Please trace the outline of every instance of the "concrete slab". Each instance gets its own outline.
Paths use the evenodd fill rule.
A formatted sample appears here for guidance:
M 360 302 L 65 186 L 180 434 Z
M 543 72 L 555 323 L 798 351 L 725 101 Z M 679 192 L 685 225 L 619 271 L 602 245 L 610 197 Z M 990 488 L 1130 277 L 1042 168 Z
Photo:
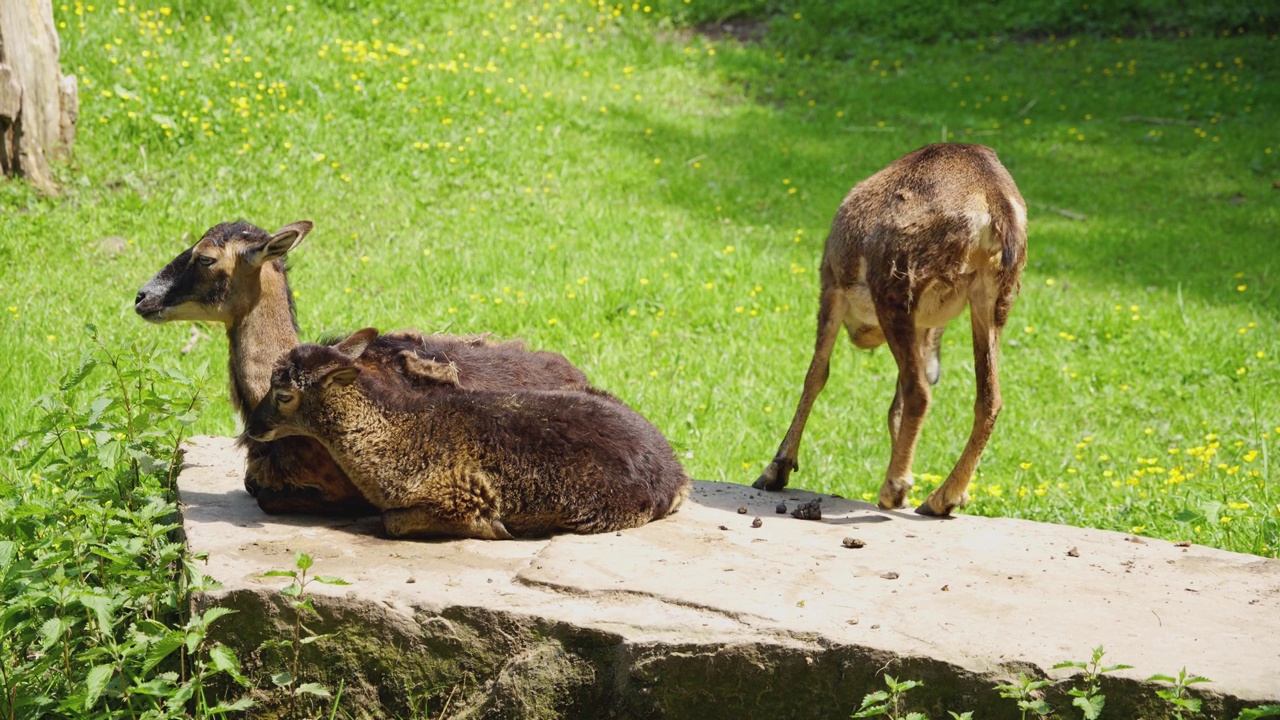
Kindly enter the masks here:
M 698 482 L 690 503 L 673 517 L 622 533 L 509 542 L 384 540 L 376 517 L 358 521 L 264 515 L 241 487 L 243 461 L 228 438 L 200 437 L 191 439 L 179 483 L 187 540 L 193 552 L 208 553 L 207 571 L 223 588 L 195 596 L 196 607 L 223 604 L 242 610 L 217 636 L 248 654 L 264 639 L 284 633 L 290 617 L 276 592 L 282 583 L 261 573 L 290 567 L 296 551 L 316 559 L 314 572 L 345 578 L 351 586 L 314 586 L 321 630 L 341 636 L 307 647 L 311 673 L 335 685 L 342 679 L 347 697 L 362 714 L 407 713 L 417 704 L 458 717 L 744 717 L 848 717 L 866 693 L 880 688 L 879 672 L 926 681 L 911 697 L 935 717 L 969 709 L 986 718 L 1019 717 L 1016 708 L 989 688 L 1019 671 L 1054 679 L 1068 677 L 1054 662 L 1089 659 L 1092 647 L 1105 645 L 1108 662 L 1133 665 L 1104 684 L 1109 717 L 1164 717 L 1147 676 L 1187 669 L 1215 681 L 1199 687 L 1209 717 L 1234 717 L 1243 706 L 1280 700 L 1280 561 L 1101 531 L 1016 520 L 961 516 L 944 521 L 877 509 L 870 504 L 794 490 L 773 494 L 733 484 Z M 820 497 L 823 518 L 807 522 L 774 511 Z M 1067 708 L 1066 682 L 1049 691 L 1050 701 Z M 866 543 L 861 549 L 844 547 L 847 536 Z

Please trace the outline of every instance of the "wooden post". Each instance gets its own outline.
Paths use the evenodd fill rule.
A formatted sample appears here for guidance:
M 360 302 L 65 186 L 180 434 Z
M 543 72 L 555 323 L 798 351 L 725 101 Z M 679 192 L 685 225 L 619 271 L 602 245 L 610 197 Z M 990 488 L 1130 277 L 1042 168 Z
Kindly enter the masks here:
M 23 176 L 47 195 L 56 194 L 57 190 L 49 170 L 49 159 L 69 152 L 74 138 L 78 112 L 77 80 L 74 75 L 62 75 L 59 66 L 60 49 L 53 18 L 51 0 L 0 0 L 0 170 L 7 176 Z

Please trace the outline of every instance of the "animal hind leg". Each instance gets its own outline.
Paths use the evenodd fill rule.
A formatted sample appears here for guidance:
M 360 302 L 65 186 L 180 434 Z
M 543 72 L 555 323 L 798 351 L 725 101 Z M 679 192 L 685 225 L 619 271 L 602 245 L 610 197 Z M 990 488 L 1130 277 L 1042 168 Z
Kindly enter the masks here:
M 814 402 L 824 387 L 829 375 L 830 357 L 847 309 L 847 303 L 841 291 L 835 288 L 828 288 L 823 291 L 820 301 L 814 354 L 805 378 L 802 394 L 795 414 L 787 432 L 773 460 L 754 483 L 753 487 L 773 491 L 780 490 L 787 485 L 789 474 L 798 469 L 797 458 L 799 445 L 803 431 Z
M 911 318 L 905 317 L 881 317 L 881 324 L 899 370 L 894 402 L 890 414 L 890 431 L 892 442 L 892 452 L 888 469 L 879 494 L 879 507 L 886 509 L 898 509 L 906 506 L 908 493 L 913 484 L 911 469 L 915 449 L 931 397 L 927 374 L 927 359 L 922 355 L 926 351 L 924 337 L 928 331 L 917 331 Z
M 930 385 L 936 385 L 939 380 L 941 368 L 940 353 L 940 346 L 941 338 L 945 328 L 939 327 L 919 331 L 918 336 L 924 354 L 925 374 Z M 891 444 L 896 444 L 902 415 L 902 394 L 900 389 L 895 389 L 895 394 L 889 410 L 888 425 L 891 440 Z
M 971 319 L 975 359 L 976 392 L 974 424 L 969 438 L 959 460 L 942 485 L 930 494 L 916 510 L 920 515 L 948 516 L 956 507 L 963 508 L 968 500 L 967 488 L 971 481 L 979 459 L 991 435 L 1002 405 L 998 374 L 998 344 L 1002 327 L 990 299 L 981 294 L 971 299 Z

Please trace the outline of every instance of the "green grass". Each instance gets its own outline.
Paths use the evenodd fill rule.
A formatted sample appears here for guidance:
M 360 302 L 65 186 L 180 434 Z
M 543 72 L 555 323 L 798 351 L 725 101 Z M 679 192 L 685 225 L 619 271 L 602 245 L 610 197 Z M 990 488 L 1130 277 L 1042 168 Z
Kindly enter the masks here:
M 764 45 L 708 40 L 631 5 L 600 9 L 584 3 L 346 3 L 334 0 L 255 10 L 245 3 L 55 5 L 66 67 L 81 77 L 81 121 L 73 159 L 60 170 L 65 196 L 41 201 L 20 183 L 0 182 L 0 326 L 10 350 L 0 357 L 0 438 L 12 438 L 30 426 L 31 402 L 91 346 L 80 327 L 93 322 L 108 346 L 146 339 L 197 378 L 210 402 L 195 431 L 226 434 L 236 431 L 225 388 L 225 341 L 216 327 L 184 357 L 190 325 L 148 327 L 131 312 L 134 293 L 165 262 L 216 222 L 240 218 L 273 228 L 305 217 L 317 228 L 290 261 L 304 337 L 365 326 L 495 333 L 561 352 L 667 432 L 696 478 L 750 483 L 772 456 L 793 411 L 813 342 L 818 260 L 830 218 L 849 187 L 899 155 L 940 138 L 988 143 L 997 150 L 1030 204 L 1030 260 L 1003 346 L 1004 412 L 982 461 L 968 512 L 1063 522 L 1194 541 L 1274 557 L 1280 552 L 1280 497 L 1272 464 L 1280 431 L 1280 303 L 1275 228 L 1280 226 L 1279 41 L 1265 30 L 1153 38 L 975 39 L 932 45 L 903 40 L 852 40 L 837 51 L 817 42 L 822 18 L 775 21 Z M 885 422 L 895 371 L 890 354 L 840 348 L 803 443 L 795 486 L 871 498 L 889 458 Z M 955 461 L 972 422 L 973 382 L 967 323 L 961 318 L 946 337 L 943 374 L 918 453 L 919 499 Z M 125 237 L 123 252 L 104 250 L 101 238 Z
M 1084 34 L 1108 37 L 1228 37 L 1249 32 L 1265 34 L 1280 31 L 1280 19 L 1266 0 L 1231 0 L 1211 3 L 1171 2 L 1164 0 L 1132 0 L 1122 3 L 1081 2 L 1077 0 L 1038 0 L 1032 3 L 1007 0 L 913 2 L 909 0 L 865 0 L 851 1 L 806 0 L 654 0 L 657 11 L 689 26 L 720 23 L 766 25 L 770 42 L 796 52 L 843 58 L 856 56 L 857 46 L 869 37 L 902 41 L 929 42 L 995 37 L 1042 38 Z

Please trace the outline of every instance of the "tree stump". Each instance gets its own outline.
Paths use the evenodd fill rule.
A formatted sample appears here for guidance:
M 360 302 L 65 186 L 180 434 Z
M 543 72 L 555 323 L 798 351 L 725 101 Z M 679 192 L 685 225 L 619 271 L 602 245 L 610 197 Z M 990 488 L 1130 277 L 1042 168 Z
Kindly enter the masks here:
M 7 176 L 23 176 L 48 196 L 57 193 L 48 165 L 49 159 L 69 152 L 74 136 L 78 113 L 77 79 L 74 75 L 62 75 L 59 65 L 60 46 L 53 19 L 51 0 L 0 0 L 0 170 Z

